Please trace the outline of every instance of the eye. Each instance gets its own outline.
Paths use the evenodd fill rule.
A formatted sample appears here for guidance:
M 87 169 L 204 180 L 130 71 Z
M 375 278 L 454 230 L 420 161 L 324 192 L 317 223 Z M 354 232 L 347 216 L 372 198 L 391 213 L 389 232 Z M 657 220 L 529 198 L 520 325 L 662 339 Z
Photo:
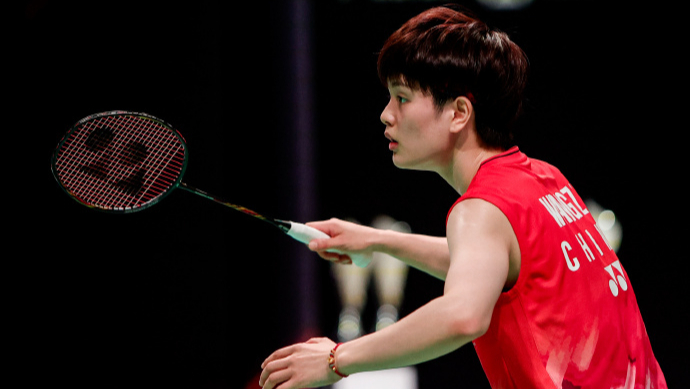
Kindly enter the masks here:
M 397 101 L 402 104 L 403 103 L 410 101 L 406 98 L 406 97 L 398 95 L 399 96 L 396 96 Z

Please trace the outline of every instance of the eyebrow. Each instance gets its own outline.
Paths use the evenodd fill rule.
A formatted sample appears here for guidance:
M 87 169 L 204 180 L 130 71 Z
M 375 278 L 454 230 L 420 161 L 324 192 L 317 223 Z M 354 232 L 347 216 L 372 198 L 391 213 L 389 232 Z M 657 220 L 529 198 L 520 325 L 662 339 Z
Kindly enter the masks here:
M 393 87 L 409 87 L 409 84 L 402 75 L 400 76 L 388 78 L 388 84 Z
M 397 81 L 391 81 L 389 84 L 389 88 L 396 88 L 398 89 L 403 88 L 412 90 L 412 88 L 406 83 L 400 80 L 395 80 Z

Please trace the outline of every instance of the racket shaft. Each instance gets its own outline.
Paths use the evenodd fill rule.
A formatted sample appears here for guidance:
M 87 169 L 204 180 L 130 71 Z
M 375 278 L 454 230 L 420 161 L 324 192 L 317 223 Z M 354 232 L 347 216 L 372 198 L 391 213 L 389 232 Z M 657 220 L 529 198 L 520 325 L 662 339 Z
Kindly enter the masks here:
M 202 190 L 191 186 L 183 182 L 179 182 L 179 187 L 185 190 L 230 208 L 274 225 L 286 233 L 289 229 L 289 226 L 282 222 L 264 216 L 242 206 L 231 203 L 221 199 Z
M 251 216 L 270 223 L 276 226 L 289 236 L 302 243 L 307 244 L 313 239 L 328 239 L 331 237 L 323 232 L 314 228 L 298 222 L 286 221 L 273 219 L 266 217 L 244 207 L 227 202 L 204 191 L 186 184 L 180 181 L 179 187 L 193 193 Z M 356 266 L 364 268 L 371 262 L 371 256 L 348 254 Z M 327 251 L 344 254 L 337 250 L 327 250 Z

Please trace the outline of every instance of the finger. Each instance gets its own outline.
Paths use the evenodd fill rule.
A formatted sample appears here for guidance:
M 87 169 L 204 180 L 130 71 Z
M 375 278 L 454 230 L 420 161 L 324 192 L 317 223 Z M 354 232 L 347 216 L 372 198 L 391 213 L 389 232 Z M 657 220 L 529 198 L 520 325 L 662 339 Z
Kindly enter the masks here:
M 263 389 L 271 389 L 275 388 L 285 382 L 289 381 L 292 376 L 292 372 L 286 368 L 281 370 L 275 371 L 265 377 L 264 381 L 259 383 Z
M 282 359 L 290 355 L 294 352 L 294 349 L 295 345 L 291 345 L 282 348 L 275 351 L 265 359 L 261 366 L 262 369 L 265 368 L 266 364 L 270 363 L 270 362 L 278 359 Z
M 335 262 L 338 264 L 345 265 L 349 265 L 353 263 L 352 259 L 347 255 L 341 255 L 339 259 Z
M 322 258 L 331 262 L 339 264 L 351 264 L 352 262 L 351 258 L 346 254 L 341 254 L 332 252 L 324 251 L 318 251 L 317 254 Z
M 332 254 L 345 255 L 342 253 L 349 251 L 346 245 L 346 240 L 339 236 L 327 239 L 313 239 L 309 242 L 308 247 L 311 250 L 319 253 L 326 252 Z
M 330 341 L 330 339 L 325 337 L 313 337 L 304 343 L 311 344 L 316 344 Z
M 268 362 L 265 362 L 262 366 L 263 370 L 260 377 L 259 384 L 260 386 L 264 387 L 271 376 L 273 376 L 272 382 L 274 386 L 277 381 L 277 377 L 282 377 L 282 373 L 281 375 L 280 372 L 286 370 L 288 363 L 286 359 L 279 359 Z
M 313 239 L 309 242 L 308 246 L 310 250 L 315 251 L 321 251 L 329 249 L 333 247 L 334 239 L 335 238 L 331 238 L 329 239 Z
M 314 228 L 327 232 L 327 230 L 330 230 L 334 223 L 333 222 L 334 219 L 330 219 L 332 220 L 313 221 L 305 223 L 307 225 Z
M 337 261 L 341 259 L 342 254 L 336 253 L 337 252 L 324 251 L 320 251 L 320 250 L 315 252 L 322 258 L 331 261 Z

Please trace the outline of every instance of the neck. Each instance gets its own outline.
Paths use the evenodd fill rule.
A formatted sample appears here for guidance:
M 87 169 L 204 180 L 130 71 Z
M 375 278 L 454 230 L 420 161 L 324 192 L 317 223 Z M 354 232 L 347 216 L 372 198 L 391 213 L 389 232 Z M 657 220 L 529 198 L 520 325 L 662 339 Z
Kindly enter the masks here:
M 473 142 L 472 146 L 465 144 L 454 151 L 454 156 L 447 166 L 439 174 L 460 194 L 465 193 L 481 165 L 484 161 L 504 151 L 497 149 L 488 149 Z

